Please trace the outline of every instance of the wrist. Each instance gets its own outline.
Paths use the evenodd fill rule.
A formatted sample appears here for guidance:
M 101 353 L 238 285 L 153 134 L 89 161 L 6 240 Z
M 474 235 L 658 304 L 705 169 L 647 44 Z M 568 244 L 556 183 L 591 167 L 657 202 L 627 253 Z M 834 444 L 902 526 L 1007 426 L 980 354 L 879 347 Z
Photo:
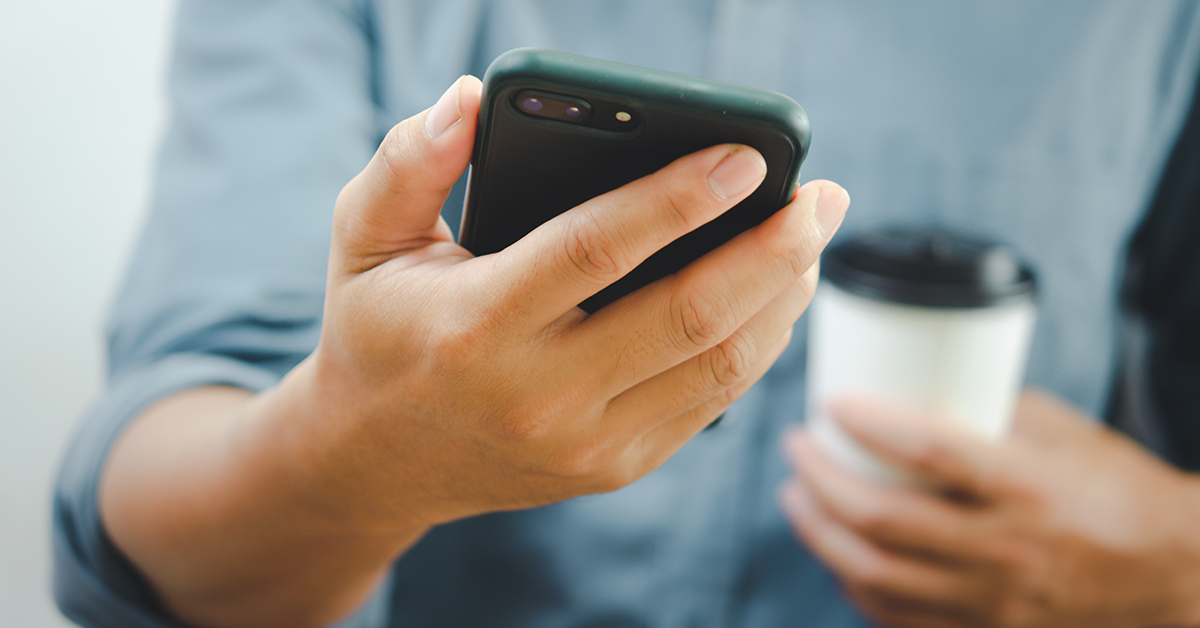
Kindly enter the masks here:
M 367 596 L 393 560 L 418 538 L 425 527 L 394 525 L 388 530 L 371 530 L 357 523 L 348 502 L 321 496 L 317 485 L 304 480 L 323 475 L 312 467 L 322 434 L 311 430 L 314 418 L 304 410 L 302 368 L 293 379 L 259 395 L 231 388 L 211 387 L 182 392 L 151 407 L 132 423 L 113 450 L 101 481 L 100 499 L 103 523 L 116 544 L 147 578 L 167 609 L 192 625 L 324 625 L 349 612 Z
M 258 396 L 248 413 L 244 441 L 256 452 L 248 458 L 272 461 L 266 474 L 275 476 L 275 483 L 284 489 L 288 500 L 305 511 L 316 531 L 335 536 L 390 539 L 402 549 L 423 535 L 434 522 L 422 516 L 417 491 L 405 486 L 406 474 L 396 466 L 402 465 L 385 438 L 371 432 L 374 426 L 361 405 L 365 394 L 347 385 L 343 378 L 332 378 L 313 355 L 294 368 L 276 387 Z

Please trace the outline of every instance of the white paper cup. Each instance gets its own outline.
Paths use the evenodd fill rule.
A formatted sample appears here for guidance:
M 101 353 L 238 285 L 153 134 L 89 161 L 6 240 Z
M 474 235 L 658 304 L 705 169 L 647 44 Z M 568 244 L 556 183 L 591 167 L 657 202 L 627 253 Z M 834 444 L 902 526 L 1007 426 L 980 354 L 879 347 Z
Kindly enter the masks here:
M 1034 276 L 1008 249 L 990 242 L 938 232 L 890 231 L 860 236 L 830 249 L 822 259 L 822 279 L 808 312 L 807 418 L 815 440 L 833 460 L 868 478 L 888 483 L 913 481 L 866 453 L 824 410 L 832 398 L 851 394 L 899 404 L 953 420 L 985 439 L 999 441 L 1009 433 L 1015 404 L 1020 392 L 1036 314 Z

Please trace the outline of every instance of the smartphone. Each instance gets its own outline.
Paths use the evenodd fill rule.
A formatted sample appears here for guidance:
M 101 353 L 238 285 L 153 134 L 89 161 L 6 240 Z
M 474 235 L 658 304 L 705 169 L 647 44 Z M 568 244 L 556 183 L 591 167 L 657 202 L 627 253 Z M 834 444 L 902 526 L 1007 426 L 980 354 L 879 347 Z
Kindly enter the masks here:
M 661 249 L 631 272 L 579 305 L 590 313 L 643 286 L 671 274 L 750 227 L 757 225 L 791 200 L 811 138 L 807 114 L 795 101 L 778 93 L 557 52 L 535 49 L 518 49 L 503 54 L 488 67 L 483 80 L 483 95 L 460 232 L 460 244 L 477 256 L 498 252 L 546 221 L 586 201 L 661 169 L 677 158 L 716 144 L 739 143 L 758 149 L 767 163 L 766 179 L 752 195 L 721 216 Z

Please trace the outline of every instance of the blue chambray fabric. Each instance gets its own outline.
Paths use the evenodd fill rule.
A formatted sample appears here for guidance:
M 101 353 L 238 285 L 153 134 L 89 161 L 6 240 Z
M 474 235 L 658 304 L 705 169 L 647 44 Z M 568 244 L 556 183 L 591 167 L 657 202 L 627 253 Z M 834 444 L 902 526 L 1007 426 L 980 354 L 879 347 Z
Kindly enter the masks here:
M 151 210 L 108 325 L 110 371 L 107 389 L 89 411 L 64 461 L 55 498 L 55 594 L 65 614 L 86 627 L 159 628 L 180 626 L 159 611 L 146 584 L 107 539 L 97 513 L 96 485 L 109 447 L 129 418 L 158 398 L 195 386 L 224 383 L 257 391 L 269 387 L 313 349 L 318 338 L 331 212 L 336 193 L 366 162 L 390 125 L 429 106 L 460 73 L 482 74 L 491 58 L 512 47 L 538 46 L 775 89 L 806 106 L 815 135 L 804 178 L 829 178 L 846 185 L 855 202 L 841 234 L 893 223 L 939 225 L 1005 240 L 1036 265 L 1041 277 L 1041 312 L 1028 378 L 1097 416 L 1102 411 L 1114 360 L 1117 274 L 1126 242 L 1144 211 L 1192 95 L 1200 52 L 1200 19 L 1194 2 L 1091 1 L 972 3 L 941 1 L 632 0 L 582 3 L 541 0 L 182 0 L 169 81 L 171 116 L 158 164 Z M 345 626 L 680 627 L 852 627 L 868 625 L 842 597 L 834 579 L 794 540 L 772 496 L 787 471 L 777 452 L 780 431 L 803 418 L 804 319 L 796 339 L 765 379 L 732 407 L 721 425 L 699 435 L 659 469 L 625 489 L 532 510 L 482 516 L 437 528 L 396 563 L 391 579 Z M 461 188 L 447 204 L 447 219 L 456 224 Z

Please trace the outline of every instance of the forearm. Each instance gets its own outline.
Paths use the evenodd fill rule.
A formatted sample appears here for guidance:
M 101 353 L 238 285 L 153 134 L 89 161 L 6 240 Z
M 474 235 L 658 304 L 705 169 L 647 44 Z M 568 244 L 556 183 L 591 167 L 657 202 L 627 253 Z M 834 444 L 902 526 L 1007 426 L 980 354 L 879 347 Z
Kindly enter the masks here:
M 371 592 L 394 559 L 422 535 L 424 524 L 406 520 L 402 513 L 389 519 L 388 526 L 372 525 L 339 508 L 338 496 L 325 494 L 336 485 L 313 483 L 314 467 L 329 464 L 328 451 L 309 439 L 325 436 L 307 427 L 323 425 L 310 398 L 311 366 L 305 362 L 276 388 L 256 396 L 234 388 L 204 388 L 178 394 L 151 407 L 133 422 L 114 447 L 102 477 L 100 492 L 101 515 L 108 534 L 148 579 L 169 611 L 185 621 L 202 626 L 320 626 L 351 613 Z

